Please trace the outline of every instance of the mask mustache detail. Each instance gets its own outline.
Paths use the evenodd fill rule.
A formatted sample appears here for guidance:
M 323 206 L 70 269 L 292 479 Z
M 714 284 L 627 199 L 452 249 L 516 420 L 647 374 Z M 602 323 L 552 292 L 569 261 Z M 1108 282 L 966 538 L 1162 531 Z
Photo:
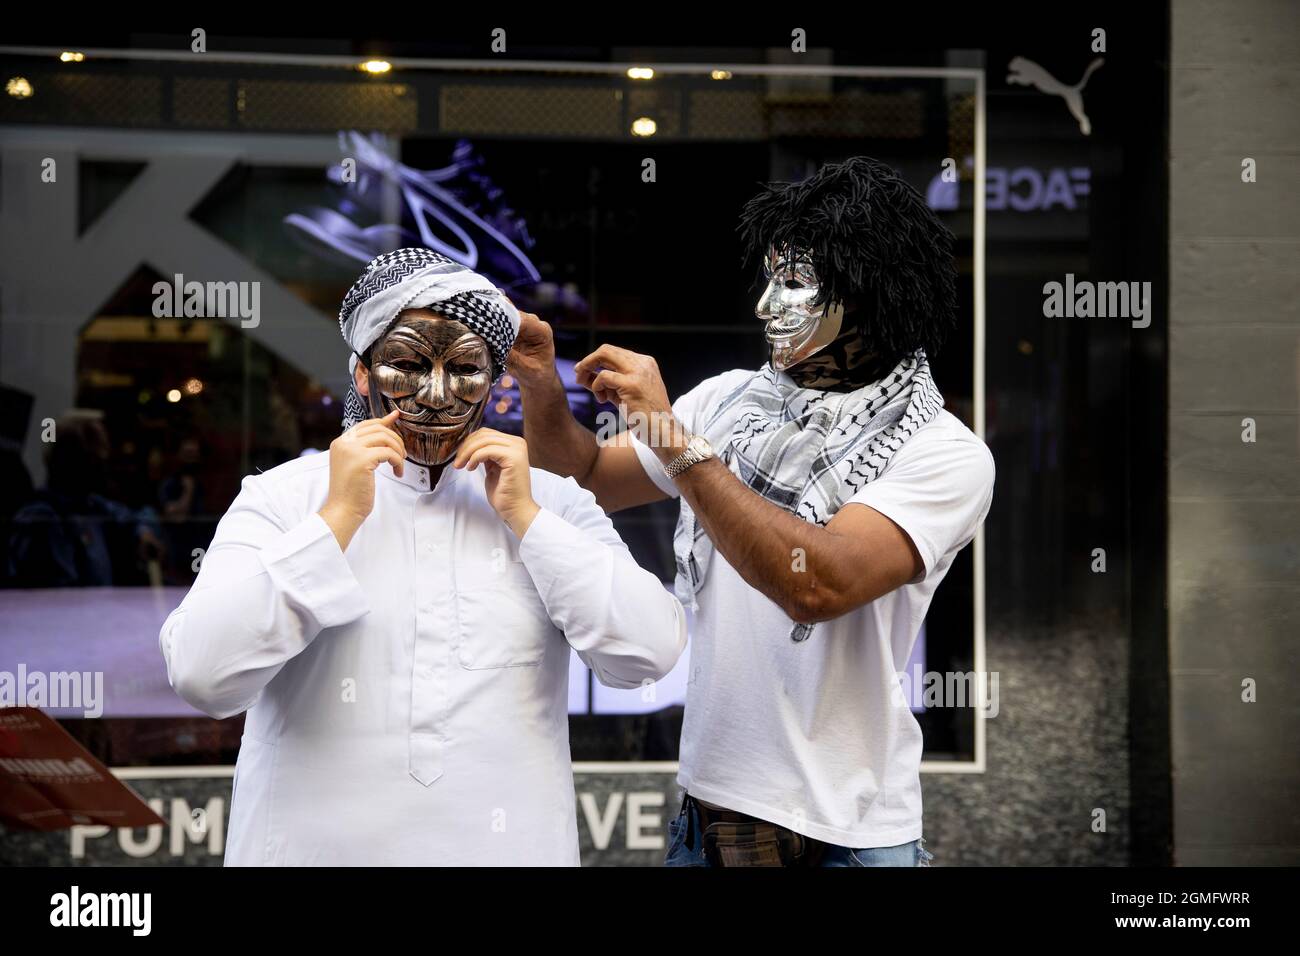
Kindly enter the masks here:
M 413 427 L 451 427 L 463 424 L 471 419 L 475 411 L 476 406 L 471 406 L 460 414 L 453 414 L 445 410 L 432 410 L 420 407 L 413 411 L 407 406 L 411 399 L 395 400 L 386 396 L 386 400 L 400 412 L 397 424 Z

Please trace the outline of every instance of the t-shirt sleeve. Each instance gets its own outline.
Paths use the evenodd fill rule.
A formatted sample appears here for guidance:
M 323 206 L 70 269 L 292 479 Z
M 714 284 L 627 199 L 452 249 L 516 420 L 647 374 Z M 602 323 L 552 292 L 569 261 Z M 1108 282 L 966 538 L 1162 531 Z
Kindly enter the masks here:
M 921 581 L 970 542 L 986 517 L 991 503 L 995 472 L 992 456 L 981 440 L 950 437 L 930 438 L 921 430 L 897 451 L 882 475 L 857 492 L 846 504 L 865 504 L 889 518 L 908 534 L 923 560 L 925 570 L 915 581 Z
M 730 384 L 733 388 L 753 372 L 734 370 L 707 379 L 679 397 L 672 406 L 674 416 L 689 432 L 694 433 L 699 426 L 699 410 L 710 407 L 715 399 L 724 395 L 723 390 Z M 662 462 L 650 447 L 638 439 L 631 432 L 627 433 L 641 465 L 655 485 L 665 494 L 673 498 L 679 497 L 679 492 L 674 482 L 667 474 Z

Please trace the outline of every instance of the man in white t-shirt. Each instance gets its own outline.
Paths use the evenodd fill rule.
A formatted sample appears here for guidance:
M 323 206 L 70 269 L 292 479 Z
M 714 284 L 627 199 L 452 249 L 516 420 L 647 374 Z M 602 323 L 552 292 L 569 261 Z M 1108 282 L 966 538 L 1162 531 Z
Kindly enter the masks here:
M 958 552 L 972 540 L 990 508 L 995 465 L 983 442 L 946 410 L 927 363 L 955 322 L 952 236 L 912 187 L 879 161 L 857 157 L 824 167 L 802 183 L 770 184 L 743 209 L 740 233 L 750 256 L 763 259 L 767 284 L 757 305 L 771 357 L 758 371 L 737 369 L 707 379 L 670 405 L 655 359 L 606 344 L 577 364 L 578 382 L 621 409 L 629 430 L 600 441 L 571 417 L 557 373 L 550 327 L 526 313 L 509 364 L 522 390 L 526 438 L 538 466 L 577 479 L 608 512 L 674 496 L 682 501 L 674 542 L 678 595 L 697 610 L 678 781 L 685 791 L 681 813 L 671 824 L 667 865 L 924 866 L 920 780 L 922 734 L 898 683 L 935 590 Z

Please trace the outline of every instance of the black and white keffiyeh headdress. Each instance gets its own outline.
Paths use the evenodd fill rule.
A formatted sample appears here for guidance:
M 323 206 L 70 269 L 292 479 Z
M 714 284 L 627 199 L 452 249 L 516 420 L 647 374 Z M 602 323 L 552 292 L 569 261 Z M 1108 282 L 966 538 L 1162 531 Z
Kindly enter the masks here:
M 460 321 L 486 341 L 492 358 L 494 384 L 504 372 L 508 354 L 520 325 L 519 313 L 491 281 L 443 255 L 421 248 L 404 248 L 375 257 L 344 298 L 339 315 L 340 331 L 353 351 L 348 370 L 354 374 L 358 358 L 379 339 L 404 309 L 429 308 L 448 318 Z M 344 407 L 343 429 L 371 416 L 369 405 L 350 384 Z
M 739 480 L 769 501 L 811 523 L 824 526 L 857 491 L 879 476 L 902 444 L 941 410 L 944 401 L 932 378 L 924 351 L 916 350 L 879 381 L 852 392 L 835 392 L 797 387 L 787 374 L 766 365 L 720 401 L 700 431 Z M 712 543 L 684 497 L 673 542 L 677 571 L 675 589 L 679 598 L 693 607 L 714 550 Z M 796 642 L 807 639 L 813 625 L 795 624 L 790 636 Z

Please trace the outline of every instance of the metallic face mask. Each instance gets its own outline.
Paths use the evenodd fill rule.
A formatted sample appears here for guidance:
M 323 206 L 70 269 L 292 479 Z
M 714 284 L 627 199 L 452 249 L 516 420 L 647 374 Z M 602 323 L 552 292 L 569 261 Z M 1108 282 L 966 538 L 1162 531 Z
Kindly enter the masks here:
M 397 321 L 373 347 L 369 372 L 369 403 L 373 415 L 380 418 L 397 408 L 401 413 L 394 427 L 405 443 L 408 460 L 427 466 L 441 465 L 450 460 L 462 440 L 478 427 L 485 411 L 492 384 L 491 356 L 486 342 L 462 323 L 423 310 L 403 312 Z
M 787 369 L 815 354 L 833 341 L 840 332 L 844 311 L 842 305 L 837 304 L 829 308 L 813 305 L 820 292 L 820 283 L 810 259 L 805 255 L 789 250 L 772 249 L 765 261 L 764 270 L 769 282 L 756 307 L 756 316 L 766 323 L 765 336 L 771 347 L 771 364 L 778 370 Z

